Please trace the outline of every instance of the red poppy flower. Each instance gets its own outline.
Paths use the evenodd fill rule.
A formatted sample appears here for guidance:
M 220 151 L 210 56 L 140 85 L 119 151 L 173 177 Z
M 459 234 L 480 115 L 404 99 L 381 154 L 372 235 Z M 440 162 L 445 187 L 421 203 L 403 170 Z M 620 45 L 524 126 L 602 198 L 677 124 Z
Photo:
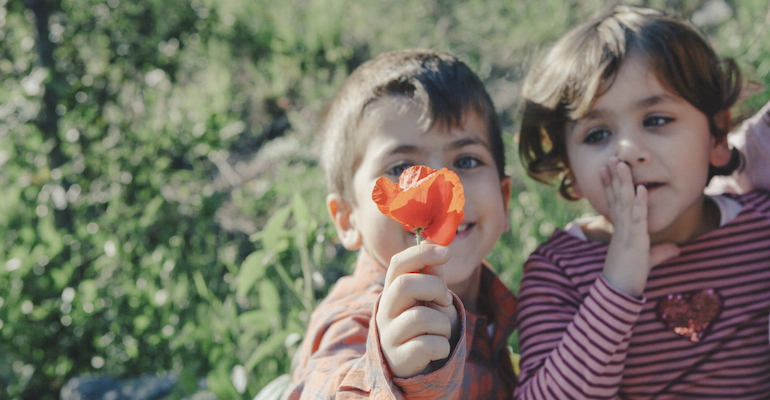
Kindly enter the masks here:
M 398 183 L 394 183 L 384 177 L 379 178 L 372 193 L 372 198 L 382 213 L 401 223 L 404 228 L 440 245 L 447 245 L 453 241 L 457 228 L 461 223 L 464 217 L 463 208 L 465 201 L 462 185 L 458 176 L 452 171 L 445 168 L 437 171 L 425 166 L 411 166 L 400 175 Z

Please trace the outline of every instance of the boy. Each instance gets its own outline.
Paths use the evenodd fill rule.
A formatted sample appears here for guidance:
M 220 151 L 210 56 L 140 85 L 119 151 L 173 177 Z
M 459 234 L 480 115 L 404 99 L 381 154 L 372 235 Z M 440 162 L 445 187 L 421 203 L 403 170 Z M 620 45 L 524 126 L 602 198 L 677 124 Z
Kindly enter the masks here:
M 504 175 L 504 154 L 500 127 L 494 107 L 481 81 L 465 64 L 449 54 L 425 50 L 404 50 L 380 55 L 356 69 L 333 99 L 322 125 L 324 140 L 322 160 L 329 188 L 327 206 L 342 244 L 349 250 L 359 251 L 354 274 L 339 280 L 327 298 L 316 308 L 299 352 L 299 364 L 293 375 L 295 385 L 289 398 L 491 398 L 511 398 L 515 379 L 506 344 L 515 324 L 516 299 L 507 287 L 502 283 L 483 259 L 509 226 L 507 210 L 512 181 Z M 411 165 L 426 165 L 434 169 L 449 168 L 458 174 L 465 190 L 465 216 L 452 243 L 445 247 L 429 243 L 415 246 L 414 235 L 380 212 L 371 197 L 375 181 L 382 176 L 397 182 L 400 173 Z

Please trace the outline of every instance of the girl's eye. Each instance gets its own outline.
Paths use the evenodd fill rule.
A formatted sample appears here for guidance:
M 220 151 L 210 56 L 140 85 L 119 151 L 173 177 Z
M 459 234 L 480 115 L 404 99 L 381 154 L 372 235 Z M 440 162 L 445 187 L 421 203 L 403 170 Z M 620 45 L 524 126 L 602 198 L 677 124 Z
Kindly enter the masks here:
M 647 117 L 643 122 L 644 127 L 657 127 L 662 126 L 674 120 L 671 118 L 659 116 L 650 116 L 652 117 Z
M 454 161 L 454 168 L 463 169 L 469 169 L 477 167 L 482 162 L 477 158 L 469 156 L 464 156 Z
M 401 173 L 413 165 L 411 164 L 406 163 L 402 163 L 395 166 L 389 169 L 386 173 L 393 176 L 398 177 L 402 174 Z
M 591 144 L 600 142 L 606 139 L 611 134 L 609 130 L 601 128 L 603 129 L 596 129 L 589 131 L 586 135 L 584 139 L 584 143 Z

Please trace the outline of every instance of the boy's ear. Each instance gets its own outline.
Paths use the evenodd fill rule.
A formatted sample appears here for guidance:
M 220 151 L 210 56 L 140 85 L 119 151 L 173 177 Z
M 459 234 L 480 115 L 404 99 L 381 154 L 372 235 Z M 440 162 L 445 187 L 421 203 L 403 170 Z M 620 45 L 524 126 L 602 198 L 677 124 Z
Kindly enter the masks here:
M 362 237 L 357 227 L 352 207 L 348 202 L 344 200 L 340 194 L 333 193 L 326 196 L 326 202 L 328 211 L 336 228 L 338 237 L 345 248 L 352 251 L 358 250 L 362 244 Z
M 511 190 L 512 182 L 510 177 L 506 176 L 501 181 L 501 193 L 503 198 L 503 202 L 506 218 L 505 224 L 504 231 L 508 231 L 510 228 L 510 222 L 509 207 L 511 195 Z
M 580 187 L 578 183 L 573 179 L 572 185 L 571 188 L 571 193 L 573 197 L 577 199 L 581 199 L 585 197 L 584 196 Z

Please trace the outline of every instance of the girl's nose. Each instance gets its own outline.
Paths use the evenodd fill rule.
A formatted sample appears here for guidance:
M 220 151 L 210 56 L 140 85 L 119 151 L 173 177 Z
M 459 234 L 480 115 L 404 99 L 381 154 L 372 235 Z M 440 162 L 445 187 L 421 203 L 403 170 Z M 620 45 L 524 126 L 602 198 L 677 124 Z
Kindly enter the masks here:
M 643 163 L 650 160 L 650 154 L 642 138 L 638 137 L 638 135 L 625 135 L 618 140 L 617 156 L 619 160 L 627 163 L 632 166 L 636 164 Z

